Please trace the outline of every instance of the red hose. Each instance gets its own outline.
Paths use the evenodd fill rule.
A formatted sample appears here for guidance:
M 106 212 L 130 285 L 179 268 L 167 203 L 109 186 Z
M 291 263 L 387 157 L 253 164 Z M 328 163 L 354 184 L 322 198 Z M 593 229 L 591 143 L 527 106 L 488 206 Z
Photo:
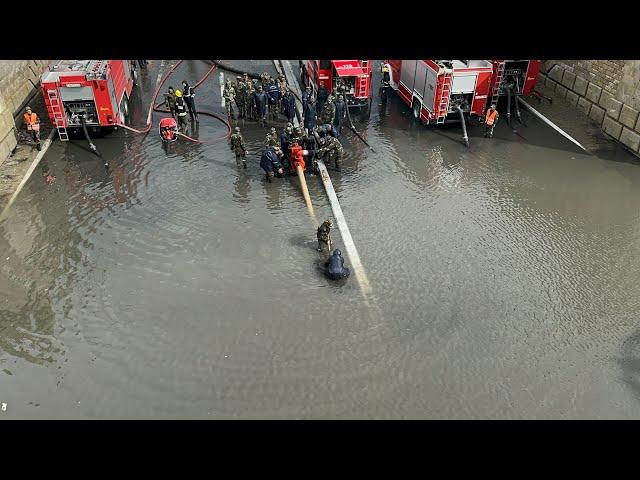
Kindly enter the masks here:
M 173 73 L 183 61 L 182 59 L 163 76 L 155 91 L 150 106 L 147 118 L 147 125 L 142 131 L 122 124 L 117 125 L 121 127 L 139 134 L 145 134 L 149 132 L 152 126 L 151 117 L 152 111 L 167 113 L 171 112 L 167 109 L 163 109 L 159 108 L 162 103 L 156 104 L 156 100 L 161 88 L 166 81 Z M 231 126 L 227 120 L 217 114 L 195 110 L 199 114 L 209 116 L 218 120 L 225 124 L 227 128 L 227 133 L 223 136 L 207 142 L 192 138 L 179 132 L 178 135 L 187 139 L 195 143 L 204 144 L 213 144 L 225 140 L 231 133 Z M 207 72 L 193 87 L 195 88 L 202 84 L 216 68 L 215 63 Z

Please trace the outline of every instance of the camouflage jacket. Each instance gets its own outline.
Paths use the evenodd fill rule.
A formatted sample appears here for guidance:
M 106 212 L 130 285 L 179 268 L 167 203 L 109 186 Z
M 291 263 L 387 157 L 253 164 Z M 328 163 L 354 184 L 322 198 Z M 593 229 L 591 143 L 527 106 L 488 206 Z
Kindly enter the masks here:
M 327 243 L 330 238 L 330 236 L 331 228 L 325 223 L 324 223 L 318 227 L 317 232 L 317 239 Z
M 339 140 L 334 137 L 330 136 L 325 136 L 325 145 L 322 149 L 326 152 L 328 152 L 331 154 L 336 153 L 340 155 L 344 154 L 344 150 Z
M 234 88 L 232 87 L 225 87 L 223 94 L 223 98 L 224 97 L 226 101 L 231 102 L 235 99 L 236 93 Z
M 246 152 L 246 145 L 242 135 L 239 133 L 235 133 L 230 137 L 230 141 L 231 149 L 236 153 L 241 153 Z

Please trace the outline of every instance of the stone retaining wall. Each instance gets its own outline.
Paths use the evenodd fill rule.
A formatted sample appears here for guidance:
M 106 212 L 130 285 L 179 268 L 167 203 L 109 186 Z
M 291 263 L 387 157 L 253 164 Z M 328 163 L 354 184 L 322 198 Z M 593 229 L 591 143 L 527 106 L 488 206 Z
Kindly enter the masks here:
M 573 105 L 585 113 L 602 128 L 605 133 L 622 144 L 636 155 L 640 156 L 640 61 L 636 60 L 546 60 L 542 67 L 539 81 L 553 91 L 555 95 L 566 99 Z
M 18 128 L 22 125 L 21 113 L 26 104 L 37 92 L 41 73 L 45 70 L 48 64 L 48 60 L 0 60 L 0 166 L 17 145 L 16 124 L 13 118 L 18 117 Z M 46 112 L 35 112 L 41 117 L 46 116 Z

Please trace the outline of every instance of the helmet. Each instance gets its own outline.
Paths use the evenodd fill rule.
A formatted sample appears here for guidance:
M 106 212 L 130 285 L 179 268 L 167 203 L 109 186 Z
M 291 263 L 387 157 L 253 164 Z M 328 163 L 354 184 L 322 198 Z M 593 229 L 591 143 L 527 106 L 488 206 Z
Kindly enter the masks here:
M 293 128 L 293 126 L 291 122 L 288 122 L 286 126 L 286 128 Z
M 309 85 L 307 85 L 306 88 L 307 90 L 311 90 L 311 86 Z
M 492 109 L 495 109 L 496 107 L 495 103 L 494 105 L 493 103 L 491 106 Z
M 182 92 L 179 90 L 175 90 L 175 96 L 178 97 L 182 97 Z
M 235 127 L 235 129 L 234 129 L 236 133 L 240 133 L 240 129 L 239 127 Z
M 242 76 L 238 75 L 237 74 L 236 79 L 242 79 Z
M 324 224 L 328 226 L 329 228 L 333 228 L 333 223 L 331 219 L 328 219 L 324 221 Z
M 276 131 L 275 127 L 271 127 L 270 132 L 272 133 L 276 133 Z
M 339 100 L 343 100 L 343 95 L 339 94 L 338 97 Z
M 300 127 L 298 126 L 299 127 L 295 127 L 294 130 L 295 133 L 301 133 L 301 131 L 302 131 Z
M 333 255 L 340 256 L 342 256 L 342 254 L 340 250 L 339 249 L 335 249 L 333 253 Z

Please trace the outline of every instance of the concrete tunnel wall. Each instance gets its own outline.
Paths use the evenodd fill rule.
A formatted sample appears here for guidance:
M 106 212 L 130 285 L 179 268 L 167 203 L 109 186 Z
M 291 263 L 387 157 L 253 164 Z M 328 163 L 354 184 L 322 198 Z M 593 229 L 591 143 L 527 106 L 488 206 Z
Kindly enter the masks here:
M 566 99 L 574 106 L 588 115 L 608 135 L 625 146 L 636 155 L 640 157 L 640 60 L 545 60 L 542 67 L 539 81 L 553 91 L 554 95 Z
M 17 146 L 17 139 L 16 128 L 22 127 L 22 110 L 28 101 L 38 92 L 40 76 L 47 67 L 49 60 L 0 60 L 0 165 L 6 160 L 11 152 Z M 40 118 L 46 117 L 46 112 L 36 111 Z M 14 117 L 18 117 L 16 122 Z

